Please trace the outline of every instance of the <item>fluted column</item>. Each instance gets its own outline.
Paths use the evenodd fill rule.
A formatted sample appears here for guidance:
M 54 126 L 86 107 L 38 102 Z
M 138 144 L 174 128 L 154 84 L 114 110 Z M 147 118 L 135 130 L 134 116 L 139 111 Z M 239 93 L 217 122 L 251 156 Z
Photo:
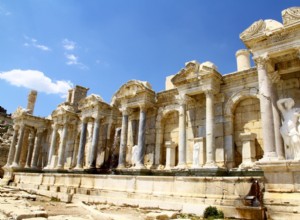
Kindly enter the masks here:
M 34 144 L 33 157 L 32 156 L 31 168 L 37 168 L 38 159 L 40 154 L 41 142 L 43 130 L 42 129 L 38 129 L 37 132 Z
M 126 108 L 125 107 L 122 111 L 122 122 L 121 135 L 120 146 L 119 155 L 118 168 L 123 168 L 125 167 L 126 157 L 127 139 L 128 131 L 128 109 Z
M 49 151 L 48 159 L 47 168 L 50 168 L 51 162 L 54 152 L 56 145 L 56 141 L 57 135 L 58 125 L 56 124 L 55 123 L 52 127 L 53 130 L 52 131 L 51 143 Z
M 34 146 L 34 142 L 36 134 L 36 132 L 32 130 L 30 134 L 29 139 L 28 151 L 26 161 L 25 168 L 30 168 L 31 166 L 32 155 Z
M 185 168 L 186 166 L 186 101 L 184 97 L 181 97 L 179 101 L 179 135 L 178 154 L 178 163 L 177 168 Z
M 204 167 L 211 168 L 216 168 L 217 166 L 215 160 L 215 144 L 214 125 L 214 96 L 213 92 L 209 90 L 205 92 L 206 98 L 206 163 Z
M 20 130 L 18 141 L 16 148 L 15 154 L 14 156 L 14 160 L 12 166 L 13 167 L 18 168 L 19 166 L 20 159 L 22 147 L 24 134 L 25 132 L 25 125 L 21 125 Z
M 16 126 L 14 128 L 13 138 L 11 143 L 9 152 L 7 162 L 5 166 L 3 167 L 7 167 L 11 166 L 12 163 L 14 158 L 16 148 L 16 144 L 19 130 L 19 128 L 20 127 Z
M 91 149 L 89 157 L 89 168 L 95 168 L 96 166 L 97 151 L 98 145 L 99 136 L 100 122 L 100 118 L 96 118 L 94 124 L 93 134 L 92 141 Z
M 64 168 L 65 158 L 65 150 L 67 138 L 68 126 L 67 121 L 65 121 L 64 124 L 62 134 L 62 138 L 60 143 L 59 150 L 58 162 L 57 169 L 62 169 Z
M 277 159 L 277 155 L 275 149 L 274 123 L 272 101 L 272 85 L 267 73 L 266 64 L 268 60 L 268 56 L 265 54 L 262 56 L 254 58 L 257 66 L 259 86 L 260 104 L 261 117 L 262 125 L 262 129 L 264 149 L 264 155 L 262 159 L 263 161 L 267 160 L 268 161 Z
M 145 145 L 145 137 L 146 119 L 146 107 L 145 105 L 141 105 L 140 108 L 139 129 L 138 134 L 138 146 L 137 151 L 136 166 L 134 167 L 139 168 L 145 168 L 144 163 Z
M 82 169 L 83 167 L 84 152 L 85 150 L 86 141 L 87 125 L 88 121 L 87 118 L 84 118 L 82 124 L 80 138 L 78 154 L 77 159 L 77 164 L 75 168 L 76 169 Z

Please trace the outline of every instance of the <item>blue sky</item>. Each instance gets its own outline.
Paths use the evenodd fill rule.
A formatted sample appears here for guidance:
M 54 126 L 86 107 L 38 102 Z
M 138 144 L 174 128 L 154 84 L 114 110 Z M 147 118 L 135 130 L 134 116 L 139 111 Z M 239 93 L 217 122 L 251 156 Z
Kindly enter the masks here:
M 111 98 L 121 85 L 132 79 L 148 81 L 156 92 L 164 90 L 165 77 L 174 74 L 184 67 L 184 63 L 191 60 L 196 60 L 200 62 L 211 61 L 217 66 L 221 75 L 236 71 L 235 51 L 245 48 L 238 35 L 258 19 L 272 19 L 282 22 L 281 11 L 289 7 L 298 6 L 299 1 L 293 0 L 179 0 L 88 0 L 84 1 L 76 0 L 21 0 L 0 0 L 0 105 L 7 109 L 8 113 L 14 112 L 18 106 L 26 107 L 28 94 L 31 88 L 39 91 L 34 115 L 45 116 L 51 114 L 58 104 L 65 100 L 66 91 L 73 85 L 79 85 L 90 88 L 89 93 L 99 94 L 106 102 L 110 103 Z

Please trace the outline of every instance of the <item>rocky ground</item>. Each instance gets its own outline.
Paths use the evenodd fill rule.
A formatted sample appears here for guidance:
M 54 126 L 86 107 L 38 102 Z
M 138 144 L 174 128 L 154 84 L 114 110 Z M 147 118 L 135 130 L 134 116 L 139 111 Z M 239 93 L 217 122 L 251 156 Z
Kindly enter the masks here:
M 139 209 L 135 207 L 120 207 L 108 204 L 89 204 L 80 202 L 75 204 L 71 203 L 67 204 L 59 201 L 53 198 L 48 198 L 14 188 L 8 187 L 0 187 L 0 220 L 14 220 L 12 219 L 20 220 L 24 219 L 29 220 L 100 220 L 147 220 L 158 219 L 162 220 L 173 219 L 190 219 L 195 220 L 201 218 L 194 216 L 187 216 L 177 212 L 157 210 Z

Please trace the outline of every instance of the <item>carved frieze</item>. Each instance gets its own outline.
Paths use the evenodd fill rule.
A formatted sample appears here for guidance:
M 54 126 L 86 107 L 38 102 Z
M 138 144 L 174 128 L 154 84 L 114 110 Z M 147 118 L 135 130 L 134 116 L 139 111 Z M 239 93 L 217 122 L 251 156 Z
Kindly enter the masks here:
M 240 37 L 243 41 L 250 38 L 258 35 L 263 33 L 266 28 L 266 26 L 265 22 L 261 19 L 255 22 L 243 32 L 240 35 Z

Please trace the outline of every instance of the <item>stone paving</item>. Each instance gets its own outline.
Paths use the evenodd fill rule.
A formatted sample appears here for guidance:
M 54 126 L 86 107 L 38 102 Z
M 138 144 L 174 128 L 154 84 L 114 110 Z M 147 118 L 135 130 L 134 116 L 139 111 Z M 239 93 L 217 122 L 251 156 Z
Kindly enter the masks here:
M 82 202 L 76 203 L 65 203 L 61 202 L 56 199 L 40 196 L 28 191 L 21 190 L 17 188 L 7 187 L 0 187 L 0 220 L 20 220 L 24 219 L 29 220 L 152 220 L 159 219 L 161 220 L 176 219 L 179 214 L 178 212 L 146 209 L 140 209 L 136 207 L 124 206 L 116 206 L 109 204 L 90 204 Z M 200 219 L 199 217 L 194 219 Z

